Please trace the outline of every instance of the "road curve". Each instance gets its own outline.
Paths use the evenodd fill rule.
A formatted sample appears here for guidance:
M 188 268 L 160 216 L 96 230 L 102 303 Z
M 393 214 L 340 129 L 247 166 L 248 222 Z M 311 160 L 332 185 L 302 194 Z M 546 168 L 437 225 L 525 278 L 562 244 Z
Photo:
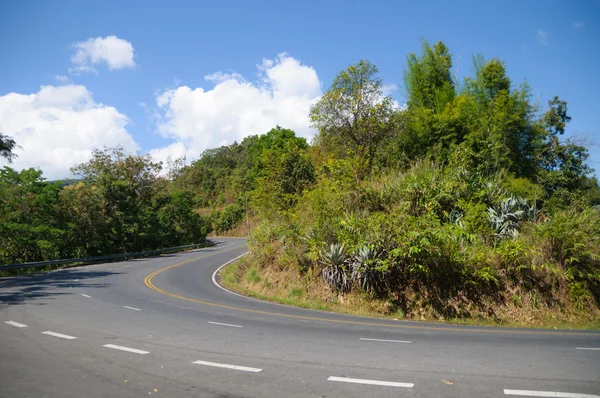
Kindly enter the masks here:
M 258 301 L 228 292 L 213 282 L 213 273 L 222 265 L 246 252 L 245 239 L 216 239 L 216 247 L 151 258 L 73 268 L 32 276 L 0 279 L 0 397 L 135 397 L 153 395 L 169 397 L 476 397 L 537 396 L 576 398 L 600 397 L 600 332 L 469 327 L 376 319 L 307 310 Z

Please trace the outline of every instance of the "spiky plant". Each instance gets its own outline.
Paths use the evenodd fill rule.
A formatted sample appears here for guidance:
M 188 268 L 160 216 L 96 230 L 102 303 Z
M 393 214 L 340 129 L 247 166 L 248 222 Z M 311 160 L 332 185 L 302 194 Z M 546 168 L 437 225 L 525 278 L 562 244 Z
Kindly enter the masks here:
M 348 257 L 343 244 L 336 243 L 331 245 L 330 248 L 321 252 L 321 262 L 324 266 L 322 273 L 323 279 L 335 290 L 339 292 L 347 292 L 351 289 L 352 283 L 348 262 Z
M 385 281 L 384 274 L 381 270 L 377 268 L 377 259 L 379 259 L 380 255 L 375 249 L 369 246 L 365 245 L 358 250 L 355 254 L 352 263 L 352 280 L 356 282 L 360 289 L 371 294 L 377 294 L 382 293 L 385 289 Z
M 512 196 L 501 201 L 500 201 L 498 209 L 488 208 L 488 221 L 492 227 L 496 231 L 495 235 L 500 238 L 512 237 L 514 239 L 518 237 L 519 233 L 519 223 L 524 220 L 530 219 L 534 216 L 535 212 L 534 206 L 530 206 L 524 198 L 516 198 Z

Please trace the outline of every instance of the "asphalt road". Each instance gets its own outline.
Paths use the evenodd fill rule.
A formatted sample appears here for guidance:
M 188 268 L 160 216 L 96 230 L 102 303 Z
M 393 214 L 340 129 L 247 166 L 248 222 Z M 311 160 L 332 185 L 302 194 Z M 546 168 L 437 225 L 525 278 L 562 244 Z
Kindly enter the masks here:
M 148 395 L 174 397 L 492 397 L 523 396 L 576 398 L 600 397 L 600 332 L 515 329 L 458 326 L 366 318 L 300 309 L 245 298 L 220 288 L 213 281 L 214 270 L 247 251 L 244 239 L 218 239 L 215 247 L 153 258 L 73 268 L 32 276 L 0 279 L 0 397 L 139 397 Z

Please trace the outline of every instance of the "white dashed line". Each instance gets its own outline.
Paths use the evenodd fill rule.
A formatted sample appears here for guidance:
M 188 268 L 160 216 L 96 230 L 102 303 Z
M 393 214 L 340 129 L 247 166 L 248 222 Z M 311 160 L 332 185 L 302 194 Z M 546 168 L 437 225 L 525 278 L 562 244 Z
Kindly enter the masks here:
M 600 348 L 586 347 L 576 347 L 577 350 L 585 350 L 600 351 Z
M 374 385 L 394 387 L 410 388 L 414 387 L 414 383 L 407 383 L 395 382 L 383 381 L 364 379 L 357 379 L 344 377 L 340 377 L 330 376 L 327 381 L 332 381 L 341 382 L 361 384 Z
M 243 328 L 243 326 L 230 324 L 214 322 L 209 321 L 208 323 L 211 324 L 223 326 L 234 327 L 239 328 Z
M 136 308 L 127 306 L 123 306 L 123 308 L 130 309 L 130 310 L 141 311 L 141 309 Z
M 600 396 L 596 395 L 587 394 L 567 393 L 563 392 L 543 391 L 516 390 L 509 390 L 505 389 L 504 392 L 505 395 L 523 396 L 538 397 L 563 398 L 600 398 Z
M 362 338 L 360 338 L 360 340 L 365 341 L 385 342 L 396 343 L 404 343 L 409 344 L 412 342 L 410 341 L 391 340 L 381 339 Z
M 222 368 L 237 370 L 249 372 L 261 372 L 262 370 L 263 369 L 248 367 L 241 366 L 226 364 L 216 363 L 212 362 L 202 361 L 199 360 L 192 363 L 202 365 L 208 366 Z
M 20 328 L 24 328 L 28 326 L 27 325 L 12 321 L 5 321 L 6 324 L 16 327 Z
M 72 336 L 54 332 L 50 331 L 46 331 L 41 333 L 43 334 L 55 337 L 70 340 L 78 338 L 73 336 Z
M 80 295 L 87 298 L 91 298 L 92 297 L 86 294 L 82 294 Z
M 103 345 L 103 347 L 110 348 L 123 351 L 144 355 L 149 353 L 149 351 L 147 351 L 126 347 L 117 345 L 109 344 L 105 344 L 107 345 Z

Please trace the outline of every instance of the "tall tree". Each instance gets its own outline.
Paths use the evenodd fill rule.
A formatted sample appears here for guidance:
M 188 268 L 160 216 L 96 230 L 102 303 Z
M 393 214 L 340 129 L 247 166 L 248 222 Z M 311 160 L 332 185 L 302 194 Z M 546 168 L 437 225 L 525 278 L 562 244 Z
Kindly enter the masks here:
M 425 108 L 437 113 L 442 111 L 447 103 L 451 102 L 454 97 L 455 93 L 454 83 L 451 75 L 452 59 L 448 49 L 443 42 L 439 42 L 431 47 L 426 41 L 422 41 L 422 54 L 420 57 L 413 53 L 409 54 L 407 58 L 408 66 L 404 75 L 404 80 L 405 88 L 408 99 L 408 106 L 411 108 Z
M 337 146 L 344 150 L 367 156 L 371 160 L 378 144 L 390 131 L 389 120 L 393 110 L 392 99 L 384 95 L 382 89 L 382 80 L 377 76 L 378 70 L 376 66 L 368 61 L 362 60 L 345 69 L 336 76 L 330 88 L 316 104 L 311 107 L 310 116 L 313 126 L 319 130 L 319 140 L 333 146 Z

